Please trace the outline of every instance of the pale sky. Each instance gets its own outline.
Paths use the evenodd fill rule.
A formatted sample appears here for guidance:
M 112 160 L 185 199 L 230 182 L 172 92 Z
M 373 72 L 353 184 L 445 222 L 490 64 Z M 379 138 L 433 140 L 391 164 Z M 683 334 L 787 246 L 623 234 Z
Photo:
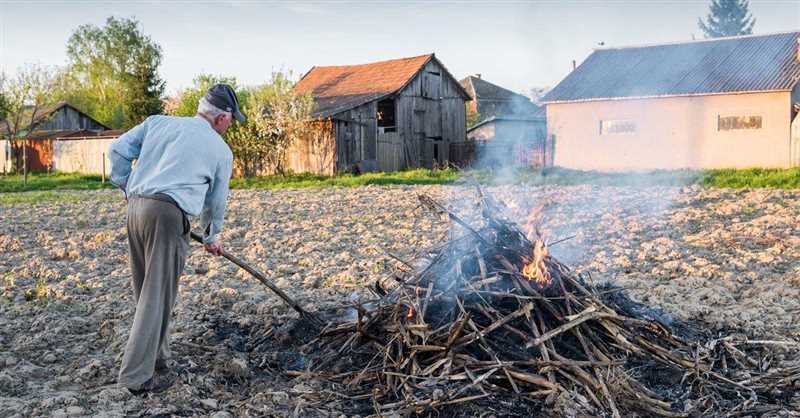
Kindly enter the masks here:
M 484 79 L 523 93 L 531 87 L 553 87 L 569 72 L 573 58 L 580 63 L 602 41 L 609 47 L 679 41 L 702 37 L 696 21 L 708 11 L 708 0 L 666 1 L 390 1 L 368 2 L 321 1 L 286 2 L 276 1 L 28 1 L 24 2 L 0 0 L 0 69 L 12 73 L 25 62 L 59 66 L 65 63 L 65 42 L 74 28 L 83 23 L 102 25 L 108 16 L 137 17 L 142 27 L 163 49 L 162 77 L 166 80 L 168 94 L 189 85 L 194 76 L 203 72 L 234 76 L 244 84 L 253 85 L 267 80 L 273 70 L 292 70 L 297 78 L 313 66 L 353 64 L 425 54 L 433 51 L 457 79 L 480 72 Z M 751 0 L 750 10 L 756 18 L 755 34 L 800 30 L 800 0 Z

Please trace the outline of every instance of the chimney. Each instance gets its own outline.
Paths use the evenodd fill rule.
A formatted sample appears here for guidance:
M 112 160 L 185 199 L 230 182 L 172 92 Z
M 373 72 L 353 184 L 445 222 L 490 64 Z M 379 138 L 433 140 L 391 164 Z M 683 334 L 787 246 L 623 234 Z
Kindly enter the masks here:
M 576 68 L 576 60 L 572 60 L 572 70 L 574 71 Z
M 479 79 L 481 79 L 481 73 L 475 73 L 475 77 Z M 799 42 L 800 40 L 800 39 L 798 40 Z
M 800 37 L 799 39 L 798 37 L 797 42 L 796 58 L 799 62 L 800 60 Z

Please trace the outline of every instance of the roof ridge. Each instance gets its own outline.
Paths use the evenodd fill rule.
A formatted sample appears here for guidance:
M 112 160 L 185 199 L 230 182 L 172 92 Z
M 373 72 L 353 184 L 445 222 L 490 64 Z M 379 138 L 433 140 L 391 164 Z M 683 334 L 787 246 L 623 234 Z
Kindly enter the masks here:
M 793 33 L 800 35 L 800 29 L 761 34 L 738 35 L 734 36 L 712 38 L 696 39 L 681 41 L 676 41 L 657 43 L 653 43 L 633 45 L 611 46 L 605 47 L 593 48 L 593 51 L 599 51 L 614 50 L 627 49 L 644 48 L 662 46 L 676 45 L 723 41 L 747 38 L 764 37 L 790 34 Z
M 336 68 L 353 67 L 369 65 L 386 63 L 400 61 L 417 59 L 425 57 L 431 57 L 435 55 L 434 53 L 428 53 L 414 56 L 398 58 L 391 59 L 357 64 L 335 65 L 315 66 L 311 69 L 328 68 Z
M 526 97 L 527 98 L 525 95 L 499 85 L 483 79 L 479 77 L 475 78 L 481 82 L 483 82 L 489 84 L 494 87 L 501 90 L 512 94 L 518 96 Z

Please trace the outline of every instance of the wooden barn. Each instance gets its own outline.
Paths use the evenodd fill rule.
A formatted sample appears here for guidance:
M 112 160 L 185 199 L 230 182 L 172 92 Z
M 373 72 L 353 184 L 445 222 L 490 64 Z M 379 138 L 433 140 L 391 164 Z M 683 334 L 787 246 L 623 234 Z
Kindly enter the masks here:
M 34 172 L 41 171 L 50 171 L 56 169 L 56 158 L 58 154 L 54 154 L 54 143 L 60 140 L 67 140 L 74 141 L 79 140 L 115 137 L 119 135 L 119 131 L 110 131 L 109 127 L 99 122 L 68 102 L 59 103 L 37 111 L 33 121 L 33 129 L 28 132 L 24 139 L 15 140 L 10 143 L 6 140 L 0 142 L 1 155 L 4 159 L 0 163 L 4 171 L 9 170 L 13 167 L 22 167 L 23 161 L 23 151 L 27 156 L 28 171 Z M 0 137 L 7 133 L 6 121 L 0 121 Z M 25 118 L 26 124 L 30 119 L 30 115 Z
M 294 86 L 297 92 L 311 94 L 315 101 L 314 117 L 319 119 L 320 129 L 329 129 L 332 144 L 294 147 L 289 156 L 289 168 L 294 171 L 306 171 L 326 173 L 350 171 L 394 171 L 408 168 L 440 166 L 449 162 L 458 164 L 464 157 L 466 133 L 465 102 L 472 98 L 433 54 L 357 65 L 329 66 L 314 67 Z M 324 155 L 320 156 L 320 147 L 324 147 Z

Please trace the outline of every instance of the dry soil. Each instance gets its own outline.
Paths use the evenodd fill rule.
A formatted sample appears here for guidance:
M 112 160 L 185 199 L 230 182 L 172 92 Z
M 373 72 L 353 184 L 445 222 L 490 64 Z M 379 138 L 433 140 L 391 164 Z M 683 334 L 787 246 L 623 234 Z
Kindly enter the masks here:
M 194 245 L 186 267 L 173 322 L 171 366 L 179 380 L 163 394 L 135 396 L 113 384 L 133 313 L 130 296 L 124 202 L 117 191 L 74 192 L 81 200 L 0 206 L 0 417 L 57 416 L 231 416 L 340 415 L 340 409 L 309 403 L 310 394 L 325 389 L 312 379 L 285 373 L 287 369 L 302 370 L 305 360 L 287 348 L 303 330 L 291 328 L 295 314 L 263 286 L 223 259 L 210 256 Z M 660 306 L 683 319 L 702 318 L 713 328 L 731 329 L 768 338 L 799 338 L 800 311 L 800 191 L 734 190 L 696 188 L 538 187 L 507 186 L 490 190 L 507 205 L 512 216 L 523 222 L 532 208 L 545 203 L 543 228 L 550 241 L 573 237 L 551 247 L 553 254 L 596 281 L 613 280 L 642 302 Z M 404 259 L 448 236 L 446 221 L 417 207 L 417 193 L 427 193 L 459 210 L 470 203 L 470 190 L 455 186 L 371 187 L 232 192 L 223 238 L 226 248 L 254 264 L 309 309 L 327 309 L 365 297 L 364 286 L 387 275 L 400 263 L 388 254 Z M 342 308 L 334 313 L 346 315 L 352 312 Z

